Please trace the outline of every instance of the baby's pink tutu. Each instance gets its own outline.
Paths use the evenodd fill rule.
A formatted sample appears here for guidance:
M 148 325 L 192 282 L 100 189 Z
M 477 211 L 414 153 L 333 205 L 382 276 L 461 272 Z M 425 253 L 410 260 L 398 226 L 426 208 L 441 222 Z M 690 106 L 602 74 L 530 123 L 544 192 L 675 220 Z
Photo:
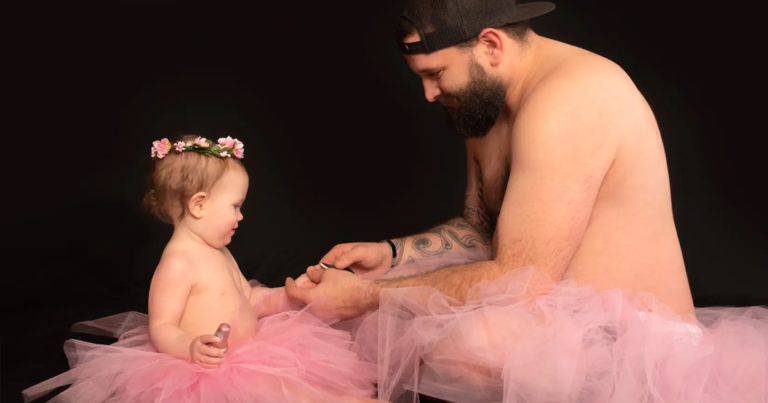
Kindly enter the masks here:
M 132 312 L 76 325 L 90 333 L 121 334 L 117 342 L 110 345 L 93 344 L 78 340 L 68 340 L 65 344 L 65 351 L 70 362 L 70 371 L 27 389 L 23 393 L 25 401 L 29 402 L 61 386 L 72 385 L 50 402 L 135 402 L 212 403 L 339 402 L 365 400 L 375 395 L 376 366 L 361 361 L 351 349 L 352 342 L 348 332 L 335 329 L 305 309 L 288 311 L 259 319 L 257 334 L 236 348 L 231 346 L 222 365 L 214 369 L 205 369 L 190 362 L 157 352 L 150 343 L 146 315 Z
M 559 282 L 544 295 L 534 298 L 522 297 L 534 269 L 520 268 L 495 281 L 478 284 L 471 290 L 466 304 L 462 306 L 431 287 L 383 290 L 379 310 L 367 316 L 357 331 L 355 344 L 362 356 L 379 365 L 378 398 L 392 401 L 417 400 L 416 392 L 452 402 L 557 403 L 685 403 L 768 403 L 768 308 L 697 308 L 697 321 L 688 324 L 648 295 L 631 295 L 619 290 L 598 292 L 566 280 Z

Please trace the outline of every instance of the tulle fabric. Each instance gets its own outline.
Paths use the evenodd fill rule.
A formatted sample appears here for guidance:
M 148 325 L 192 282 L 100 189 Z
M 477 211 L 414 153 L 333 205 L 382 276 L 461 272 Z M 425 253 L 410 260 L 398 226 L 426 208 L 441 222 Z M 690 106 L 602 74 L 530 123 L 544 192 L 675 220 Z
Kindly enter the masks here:
M 618 290 L 599 292 L 566 279 L 546 289 L 546 293 L 535 298 L 524 297 L 536 268 L 527 267 L 511 271 L 495 281 L 481 283 L 472 288 L 465 304 L 459 304 L 432 288 L 387 289 L 382 292 L 379 309 L 363 318 L 356 333 L 356 349 L 366 360 L 379 363 L 378 397 L 390 401 L 418 401 L 418 393 L 452 402 L 665 403 L 768 402 L 768 309 L 761 307 L 735 308 L 698 308 L 695 320 L 686 322 L 649 295 L 634 295 Z M 428 266 L 411 264 L 386 275 L 391 278 L 428 271 Z M 444 267 L 468 261 L 465 255 L 430 263 Z
M 351 349 L 352 341 L 348 332 L 333 328 L 333 320 L 317 318 L 310 307 L 300 307 L 289 300 L 282 291 L 270 294 L 254 311 L 255 316 L 271 315 L 259 319 L 256 333 L 238 346 L 230 345 L 224 362 L 219 368 L 205 369 L 190 362 L 157 352 L 151 345 L 147 328 L 147 316 L 134 311 L 74 325 L 72 331 L 120 338 L 112 345 L 95 344 L 73 339 L 65 341 L 65 351 L 72 370 L 23 391 L 24 402 L 29 402 L 61 386 L 72 385 L 49 401 L 86 403 L 91 402 L 188 402 L 195 403 L 224 402 L 263 403 L 288 402 L 337 402 L 376 401 L 369 398 L 375 395 L 376 368 L 374 364 L 361 361 Z

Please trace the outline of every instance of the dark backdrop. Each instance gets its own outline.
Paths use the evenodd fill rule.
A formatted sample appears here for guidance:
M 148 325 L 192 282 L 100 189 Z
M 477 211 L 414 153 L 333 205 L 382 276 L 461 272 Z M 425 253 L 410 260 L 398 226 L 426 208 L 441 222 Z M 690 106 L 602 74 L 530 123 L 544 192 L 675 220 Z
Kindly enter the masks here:
M 418 77 L 409 71 L 393 42 L 394 21 L 404 1 L 372 2 L 342 0 L 333 2 L 209 2 L 205 4 L 146 2 L 40 5 L 22 12 L 3 6 L 3 91 L 10 130 L 5 133 L 3 151 L 13 162 L 7 169 L 3 198 L 12 205 L 3 216 L 4 323 L 17 325 L 15 332 L 3 334 L 2 388 L 4 401 L 20 401 L 20 390 L 67 369 L 61 346 L 72 323 L 130 310 L 145 312 L 150 277 L 171 230 L 139 209 L 152 140 L 194 132 L 210 138 L 230 135 L 244 141 L 251 186 L 241 226 L 230 248 L 247 278 L 256 278 L 270 286 L 281 286 L 286 276 L 296 276 L 336 243 L 379 239 L 417 233 L 461 213 L 465 180 L 464 142 L 446 128 L 439 106 L 426 103 Z M 538 33 L 582 47 L 614 60 L 630 74 L 656 113 L 667 149 L 675 215 L 697 306 L 767 304 L 768 264 L 765 200 L 759 196 L 766 172 L 761 161 L 759 100 L 746 99 L 763 91 L 750 49 L 758 41 L 746 19 L 694 1 L 622 4 L 616 1 L 560 0 L 556 12 L 532 22 Z

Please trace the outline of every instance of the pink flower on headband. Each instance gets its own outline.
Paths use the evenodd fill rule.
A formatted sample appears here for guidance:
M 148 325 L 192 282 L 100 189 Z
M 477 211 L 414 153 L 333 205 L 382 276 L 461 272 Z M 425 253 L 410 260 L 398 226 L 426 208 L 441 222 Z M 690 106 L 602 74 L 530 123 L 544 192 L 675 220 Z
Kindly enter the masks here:
M 220 138 L 219 137 L 218 142 L 221 148 L 228 148 L 232 149 L 237 141 L 236 139 L 232 139 L 230 135 L 226 138 Z
M 153 146 L 151 149 L 151 156 L 153 159 L 156 155 L 156 148 Z
M 231 157 L 231 155 L 227 152 L 221 152 L 220 155 L 222 157 Z
M 185 144 L 184 142 L 180 141 L 176 143 L 175 147 L 177 152 L 181 152 L 184 150 Z
M 235 140 L 236 141 L 235 152 L 235 156 L 238 158 L 242 159 L 244 156 L 244 145 L 242 142 Z
M 166 137 L 162 140 L 153 142 L 153 157 L 156 152 L 156 156 L 161 159 L 165 157 L 171 148 L 171 144 Z
M 193 143 L 202 147 L 207 148 L 209 147 L 209 145 L 206 140 L 206 139 L 202 137 L 198 137 Z

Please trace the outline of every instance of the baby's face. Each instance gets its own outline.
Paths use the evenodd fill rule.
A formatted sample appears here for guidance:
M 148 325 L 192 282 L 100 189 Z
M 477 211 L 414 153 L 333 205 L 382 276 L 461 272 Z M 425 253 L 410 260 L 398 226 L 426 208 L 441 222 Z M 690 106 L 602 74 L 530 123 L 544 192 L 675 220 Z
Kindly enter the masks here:
M 246 196 L 249 184 L 248 176 L 242 169 L 232 168 L 227 170 L 220 180 L 214 185 L 205 206 L 205 212 L 200 227 L 204 233 L 200 234 L 210 246 L 217 248 L 222 247 L 230 243 L 238 224 L 243 218 L 241 208 Z

